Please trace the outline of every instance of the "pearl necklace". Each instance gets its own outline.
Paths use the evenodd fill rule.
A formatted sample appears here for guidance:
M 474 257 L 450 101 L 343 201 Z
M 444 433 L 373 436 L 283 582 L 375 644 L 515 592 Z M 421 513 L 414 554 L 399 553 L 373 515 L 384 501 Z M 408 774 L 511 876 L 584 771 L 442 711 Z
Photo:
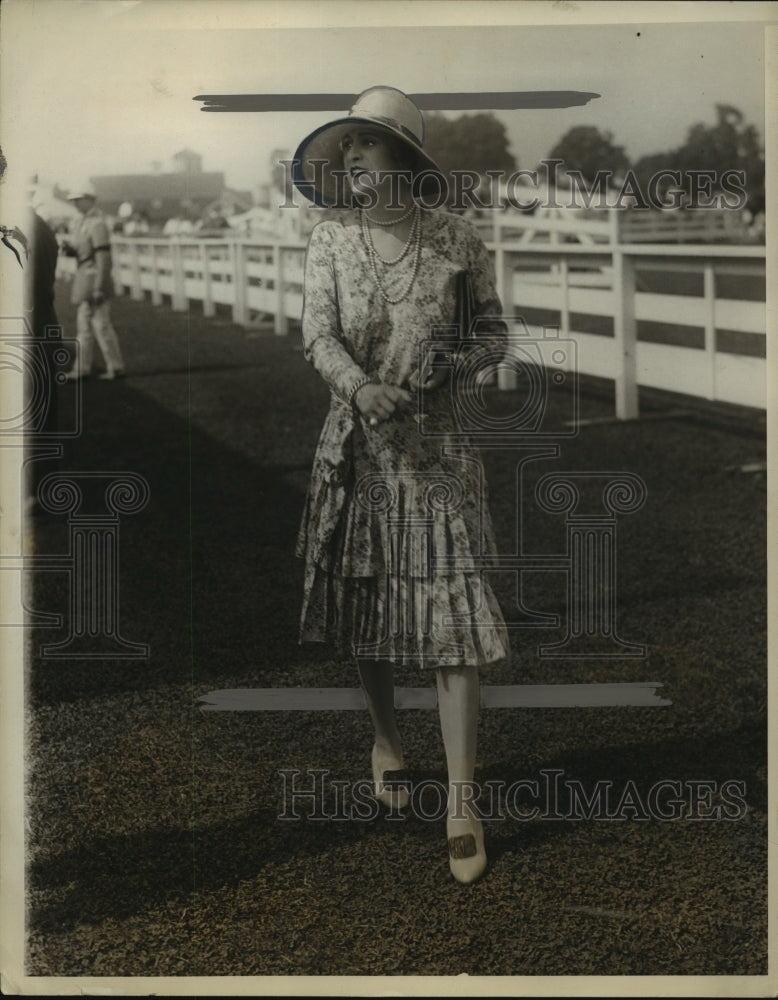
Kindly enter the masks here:
M 369 221 L 373 225 L 381 227 L 392 227 L 404 221 L 413 213 L 415 206 L 412 204 L 404 214 L 396 219 L 387 220 L 378 220 L 371 217 L 367 216 L 367 212 L 363 210 Z
M 387 303 L 393 305 L 400 303 L 408 296 L 417 276 L 421 260 L 421 209 L 416 205 L 416 212 L 408 239 L 400 255 L 393 260 L 389 261 L 379 256 L 374 246 L 365 213 L 361 212 L 362 231 L 372 272 L 380 294 Z M 389 295 L 383 286 L 379 275 L 378 262 L 390 266 L 400 263 L 407 255 L 413 249 L 414 259 L 411 276 L 400 294 L 395 296 Z
M 376 260 L 385 265 L 392 266 L 397 264 L 402 261 L 409 252 L 414 243 L 417 231 L 420 227 L 420 210 L 417 213 L 412 224 L 407 238 L 402 250 L 398 256 L 392 259 L 387 259 L 380 256 L 377 251 L 373 242 L 369 224 L 364 212 L 361 217 L 363 235 L 369 252 L 374 256 Z

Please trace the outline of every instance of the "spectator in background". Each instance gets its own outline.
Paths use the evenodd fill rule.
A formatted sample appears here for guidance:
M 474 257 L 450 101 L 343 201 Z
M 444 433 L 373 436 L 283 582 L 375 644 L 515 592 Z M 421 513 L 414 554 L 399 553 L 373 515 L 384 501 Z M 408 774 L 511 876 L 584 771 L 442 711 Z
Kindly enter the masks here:
M 201 223 L 201 229 L 215 231 L 229 229 L 230 225 L 222 212 L 217 209 L 211 209 L 204 216 Z
M 117 335 L 111 321 L 110 302 L 114 292 L 111 270 L 112 266 L 109 230 L 104 215 L 96 208 L 96 194 L 91 187 L 85 186 L 70 194 L 68 200 L 74 203 L 82 217 L 74 226 L 69 240 L 77 260 L 77 269 L 73 282 L 71 301 L 77 306 L 77 325 L 78 353 L 75 364 L 67 376 L 71 381 L 91 374 L 94 344 L 96 338 L 103 355 L 107 371 L 99 377 L 111 380 L 124 374 L 124 364 Z
M 130 217 L 123 222 L 123 235 L 128 236 L 135 236 L 148 234 L 149 230 L 149 225 L 142 213 L 138 211 L 134 211 Z
M 171 237 L 178 234 L 179 217 L 176 215 L 167 219 L 162 230 L 162 236 Z
M 25 400 L 26 410 L 34 416 L 28 443 L 35 446 L 42 436 L 41 445 L 57 433 L 58 423 L 56 369 L 54 353 L 61 344 L 62 336 L 55 309 L 54 289 L 59 246 L 53 230 L 36 211 L 36 188 L 31 186 L 25 230 L 29 243 L 29 254 L 25 268 L 24 294 L 26 319 L 31 335 L 31 348 L 39 376 L 32 378 L 25 387 L 25 393 L 39 394 L 45 393 L 46 398 Z M 57 455 L 50 448 L 47 453 L 28 455 L 25 467 L 26 477 L 26 492 L 25 511 L 29 513 L 36 508 L 38 488 L 43 477 L 56 470 Z
M 171 237 L 188 235 L 194 232 L 194 223 L 182 212 L 180 212 L 168 219 L 163 228 L 163 235 Z
M 128 220 L 132 217 L 133 211 L 133 207 L 131 203 L 126 201 L 118 206 L 118 217 L 113 227 L 113 232 L 120 233 L 126 235 L 126 227 Z

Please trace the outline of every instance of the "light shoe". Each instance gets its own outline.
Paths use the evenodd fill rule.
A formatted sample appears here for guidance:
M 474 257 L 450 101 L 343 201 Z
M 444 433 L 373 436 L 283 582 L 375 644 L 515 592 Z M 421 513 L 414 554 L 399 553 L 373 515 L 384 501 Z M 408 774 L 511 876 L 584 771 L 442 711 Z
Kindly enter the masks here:
M 68 381 L 77 381 L 88 377 L 88 374 L 83 373 L 77 370 L 70 370 L 65 375 L 65 379 Z
M 462 820 L 447 820 L 447 828 L 450 870 L 455 879 L 462 884 L 469 884 L 477 880 L 485 871 L 487 862 L 485 850 L 483 825 L 481 820 L 471 814 L 467 818 L 467 824 Z
M 110 369 L 103 373 L 99 374 L 99 379 L 104 380 L 114 380 L 118 378 L 124 377 L 126 371 L 122 368 L 120 369 Z
M 401 761 L 399 768 L 386 765 L 396 764 L 396 760 L 380 760 L 377 747 L 374 743 L 371 756 L 375 798 L 391 809 L 401 809 L 408 805 L 409 797 L 407 786 L 407 776 Z

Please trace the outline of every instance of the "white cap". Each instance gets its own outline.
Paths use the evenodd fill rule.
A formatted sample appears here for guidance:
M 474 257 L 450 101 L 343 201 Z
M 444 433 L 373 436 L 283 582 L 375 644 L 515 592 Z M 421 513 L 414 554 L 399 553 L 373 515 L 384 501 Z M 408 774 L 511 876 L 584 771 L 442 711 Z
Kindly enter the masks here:
M 85 197 L 96 199 L 97 195 L 93 185 L 89 181 L 73 188 L 67 197 L 67 201 L 73 201 Z

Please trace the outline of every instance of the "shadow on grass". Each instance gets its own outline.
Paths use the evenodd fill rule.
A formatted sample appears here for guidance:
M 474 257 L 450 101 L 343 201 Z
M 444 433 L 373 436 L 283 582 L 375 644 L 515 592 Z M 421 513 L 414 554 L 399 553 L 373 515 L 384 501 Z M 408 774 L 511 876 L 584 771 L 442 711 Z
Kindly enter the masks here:
M 425 799 L 422 816 L 406 810 L 404 820 L 390 819 L 384 809 L 373 820 L 310 819 L 307 805 L 299 804 L 299 821 L 279 819 L 280 801 L 273 809 L 261 808 L 231 820 L 185 829 L 150 829 L 144 832 L 89 839 L 72 851 L 31 863 L 30 887 L 58 898 L 33 910 L 30 929 L 51 932 L 110 918 L 121 919 L 164 903 L 185 904 L 198 893 L 209 894 L 258 878 L 264 883 L 289 880 L 289 865 L 323 855 L 333 880 L 352 868 L 348 851 L 365 837 L 370 837 L 375 866 L 370 892 L 380 892 L 383 880 L 392 871 L 388 854 L 398 851 L 407 858 L 408 876 L 413 878 L 413 857 L 422 867 L 429 862 L 423 845 L 436 855 L 443 827 L 442 814 Z M 489 781 L 502 782 L 503 790 L 520 779 L 542 780 L 542 772 L 562 771 L 559 797 L 550 801 L 551 810 L 564 817 L 571 810 L 567 781 L 579 780 L 590 795 L 598 781 L 610 781 L 614 790 L 613 809 L 628 781 L 633 782 L 643 803 L 650 787 L 659 781 L 744 781 L 748 807 L 763 811 L 766 807 L 766 783 L 755 774 L 754 762 L 765 760 L 765 734 L 739 729 L 698 740 L 689 739 L 576 751 L 543 762 L 530 775 L 510 759 L 491 763 L 475 776 L 482 788 Z M 578 829 L 580 820 L 521 821 L 514 812 L 532 805 L 525 797 L 519 805 L 510 805 L 503 820 L 495 820 L 501 836 L 491 838 L 489 853 L 492 866 L 504 856 L 529 853 Z M 443 770 L 408 770 L 414 784 L 446 781 Z M 661 839 L 666 822 L 687 823 L 692 820 L 652 821 L 650 825 Z M 334 797 L 326 797 L 324 812 L 331 817 L 338 812 Z M 765 864 L 765 858 L 754 857 L 753 865 Z M 481 799 L 485 812 L 488 799 Z
M 259 809 L 244 816 L 195 830 L 153 830 L 88 840 L 74 850 L 46 860 L 33 862 L 30 868 L 31 889 L 59 897 L 57 901 L 41 905 L 31 912 L 29 930 L 50 933 L 69 930 L 80 924 L 99 923 L 109 918 L 121 920 L 164 903 L 191 905 L 198 895 L 234 887 L 247 880 L 274 881 L 292 861 L 327 853 L 335 846 L 344 857 L 349 845 L 368 834 L 377 839 L 397 836 L 396 824 L 385 823 L 379 818 L 370 823 L 296 822 L 279 820 L 274 810 Z
M 110 425 L 110 434 L 94 433 L 91 425 L 80 438 L 67 443 L 61 470 L 133 471 L 148 482 L 150 499 L 144 510 L 121 519 L 119 557 L 120 632 L 128 641 L 149 643 L 149 660 L 33 658 L 30 671 L 32 701 L 37 706 L 197 679 L 206 684 L 251 650 L 262 656 L 295 657 L 302 570 L 293 553 L 304 498 L 299 486 L 290 482 L 289 475 L 300 476 L 301 464 L 261 465 L 222 445 L 123 381 L 112 384 L 110 392 L 89 394 L 87 420 L 93 426 Z M 64 614 L 64 628 L 37 628 L 32 635 L 34 649 L 68 637 L 68 574 L 48 571 L 35 574 L 32 610 Z M 67 518 L 51 515 L 38 517 L 34 528 L 38 555 L 66 554 L 69 546 Z

